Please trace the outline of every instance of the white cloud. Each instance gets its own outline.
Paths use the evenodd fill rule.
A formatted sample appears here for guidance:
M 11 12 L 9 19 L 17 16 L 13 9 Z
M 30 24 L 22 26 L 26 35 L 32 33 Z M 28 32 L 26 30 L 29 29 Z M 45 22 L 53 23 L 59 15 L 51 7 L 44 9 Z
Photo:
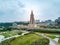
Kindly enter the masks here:
M 33 10 L 35 16 L 35 19 L 39 19 L 40 20 L 52 19 L 53 20 L 60 16 L 60 0 L 0 0 L 0 19 L 1 21 L 8 21 L 6 19 L 8 19 L 9 21 L 15 21 L 16 20 L 16 21 L 26 21 L 29 20 L 30 12 L 31 12 L 31 10 Z M 1 15 L 2 15 L 2 16 Z M 9 18 L 8 18 L 9 17 Z M 4 19 L 3 18 L 4 18 Z M 10 19 L 11 18 L 11 19 Z

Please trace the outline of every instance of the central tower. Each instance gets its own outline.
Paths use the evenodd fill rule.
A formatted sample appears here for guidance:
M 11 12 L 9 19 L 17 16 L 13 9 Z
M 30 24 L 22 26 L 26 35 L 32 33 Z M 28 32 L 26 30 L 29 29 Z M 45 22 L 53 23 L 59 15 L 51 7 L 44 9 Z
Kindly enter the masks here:
M 35 21 L 33 11 L 31 11 L 30 17 L 29 26 L 28 24 L 29 28 L 34 28 L 35 26 Z
M 35 24 L 35 21 L 33 11 L 31 11 L 30 18 L 30 20 L 28 26 L 30 28 L 38 28 L 37 24 Z
M 35 22 L 33 11 L 31 11 L 30 18 L 30 24 L 34 24 Z

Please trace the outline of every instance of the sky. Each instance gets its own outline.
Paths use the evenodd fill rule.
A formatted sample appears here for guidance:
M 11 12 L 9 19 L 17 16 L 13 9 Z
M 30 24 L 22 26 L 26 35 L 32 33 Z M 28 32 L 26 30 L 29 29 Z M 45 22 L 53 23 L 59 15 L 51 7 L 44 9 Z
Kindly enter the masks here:
M 8 22 L 21 21 L 29 21 L 30 17 L 31 10 L 33 10 L 34 14 L 35 21 L 36 20 L 42 20 L 40 21 L 49 20 L 51 19 L 52 20 L 58 19 L 56 18 L 60 17 L 60 0 L 0 0 L 0 22 Z

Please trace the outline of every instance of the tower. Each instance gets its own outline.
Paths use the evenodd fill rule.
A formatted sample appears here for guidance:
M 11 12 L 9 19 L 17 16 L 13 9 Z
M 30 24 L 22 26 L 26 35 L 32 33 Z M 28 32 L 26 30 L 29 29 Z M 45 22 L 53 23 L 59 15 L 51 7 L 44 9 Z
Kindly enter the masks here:
M 31 11 L 30 18 L 30 24 L 34 24 L 35 22 L 33 11 Z
M 35 21 L 33 11 L 31 11 L 30 18 L 30 19 L 28 27 L 31 28 L 38 28 L 37 24 L 35 24 Z
M 35 26 L 35 21 L 33 11 L 31 11 L 30 17 L 29 26 L 28 24 L 29 28 L 34 28 Z

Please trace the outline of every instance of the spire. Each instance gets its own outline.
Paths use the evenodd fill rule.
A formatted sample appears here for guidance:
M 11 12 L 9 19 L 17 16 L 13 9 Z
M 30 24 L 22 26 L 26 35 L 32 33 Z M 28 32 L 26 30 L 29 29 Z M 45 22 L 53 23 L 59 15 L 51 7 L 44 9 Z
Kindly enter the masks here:
M 31 9 L 30 20 L 30 24 L 34 24 L 34 15 L 32 10 Z
M 31 14 L 33 14 L 33 10 L 31 10 Z

